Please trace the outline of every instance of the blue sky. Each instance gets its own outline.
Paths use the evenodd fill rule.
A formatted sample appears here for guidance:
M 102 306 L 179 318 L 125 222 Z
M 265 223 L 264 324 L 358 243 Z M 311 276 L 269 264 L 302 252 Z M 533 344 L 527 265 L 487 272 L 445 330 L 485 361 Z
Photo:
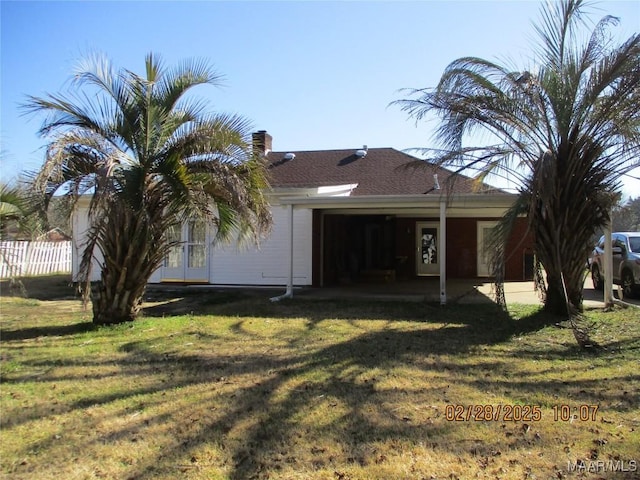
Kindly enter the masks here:
M 288 151 L 370 147 L 393 147 L 399 149 L 433 146 L 433 123 L 416 123 L 389 103 L 402 97 L 401 88 L 435 86 L 445 66 L 456 58 L 469 55 L 493 59 L 510 59 L 518 66 L 527 66 L 534 34 L 531 24 L 539 17 L 539 1 L 495 1 L 332 2 L 112 1 L 0 1 L 1 34 L 1 115 L 0 119 L 1 171 L 3 182 L 17 176 L 21 171 L 38 169 L 42 162 L 46 140 L 36 136 L 43 117 L 25 116 L 19 107 L 27 94 L 39 96 L 64 90 L 76 62 L 90 51 L 104 52 L 116 65 L 140 72 L 146 52 L 160 53 L 168 65 L 190 57 L 207 58 L 225 78 L 224 88 L 198 90 L 216 111 L 239 113 L 251 119 L 256 130 L 264 129 L 274 136 L 274 149 Z M 599 2 L 592 8 L 595 20 L 606 14 L 618 15 L 622 21 L 616 32 L 625 37 L 640 30 L 640 1 Z M 625 180 L 625 195 L 640 195 L 640 181 Z

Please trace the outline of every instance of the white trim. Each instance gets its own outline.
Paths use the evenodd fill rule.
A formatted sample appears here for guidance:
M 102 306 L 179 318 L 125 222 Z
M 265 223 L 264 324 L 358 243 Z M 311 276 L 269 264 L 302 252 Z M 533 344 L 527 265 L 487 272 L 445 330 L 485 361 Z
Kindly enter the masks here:
M 417 217 L 438 219 L 440 212 L 440 202 L 446 202 L 447 218 L 498 218 L 503 216 L 505 211 L 513 205 L 516 196 L 509 194 L 463 194 L 450 196 L 440 195 L 408 195 L 386 196 L 381 195 L 361 196 L 287 196 L 277 197 L 281 205 L 293 204 L 295 209 L 321 209 L 329 211 L 334 214 L 357 215 L 392 215 L 408 217 Z
M 266 192 L 266 195 L 277 197 L 298 197 L 302 198 L 315 197 L 322 197 L 349 196 L 358 185 L 358 183 L 354 183 L 350 184 L 326 185 L 315 187 L 275 187 Z
M 344 196 L 350 196 L 352 192 L 359 184 L 355 183 L 351 184 L 332 186 L 326 186 L 318 187 L 317 192 L 318 195 Z
M 327 208 L 351 208 L 355 209 L 366 208 L 432 208 L 439 209 L 439 204 L 444 200 L 447 204 L 447 209 L 456 208 L 475 209 L 485 207 L 499 208 L 512 206 L 517 196 L 500 192 L 499 194 L 455 194 L 450 196 L 432 195 L 374 195 L 352 196 L 348 197 L 340 196 L 280 196 L 280 204 L 293 204 L 298 207 Z

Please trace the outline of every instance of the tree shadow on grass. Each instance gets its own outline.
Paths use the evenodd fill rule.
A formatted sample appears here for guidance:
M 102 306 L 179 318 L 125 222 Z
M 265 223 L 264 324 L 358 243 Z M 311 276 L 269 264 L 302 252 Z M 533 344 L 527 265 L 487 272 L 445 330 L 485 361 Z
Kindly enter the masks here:
M 41 300 L 71 300 L 80 298 L 77 288 L 72 282 L 70 274 L 60 274 L 58 275 L 52 275 L 29 277 L 21 277 L 17 279 L 18 285 L 12 285 L 11 279 L 4 279 L 0 281 L 0 292 L 3 297 L 23 297 Z
M 511 320 L 511 316 L 501 310 L 493 303 L 479 304 L 451 304 L 444 307 L 433 303 L 394 300 L 344 299 L 319 299 L 301 298 L 287 299 L 277 302 L 272 302 L 261 292 L 244 292 L 209 291 L 198 294 L 188 293 L 174 299 L 172 295 L 164 296 L 165 301 L 144 307 L 144 315 L 149 317 L 178 316 L 186 314 L 231 316 L 240 318 L 261 319 L 305 319 L 311 329 L 318 323 L 330 319 L 353 321 L 367 319 L 397 321 L 419 321 L 477 325 L 484 322 L 508 325 L 505 321 Z M 153 300 L 160 301 L 163 296 L 155 296 Z M 531 322 L 537 321 L 541 317 L 535 317 Z
M 416 444 L 430 442 L 438 448 L 447 448 L 437 444 L 456 426 L 449 422 L 434 423 L 404 415 L 393 408 L 395 398 L 403 393 L 387 388 L 379 388 L 376 376 L 405 365 L 414 365 L 417 357 L 442 354 L 451 355 L 462 354 L 479 345 L 503 341 L 515 333 L 538 330 L 546 316 L 537 314 L 525 319 L 515 328 L 503 324 L 517 323 L 504 314 L 502 319 L 494 310 L 492 318 L 480 315 L 478 324 L 448 324 L 436 329 L 431 326 L 408 332 L 392 328 L 366 333 L 307 354 L 300 354 L 285 360 L 253 357 L 230 359 L 229 368 L 221 374 L 232 379 L 237 372 L 262 372 L 265 379 L 235 391 L 233 407 L 215 421 L 205 422 L 196 434 L 189 438 L 189 446 L 195 450 L 214 439 L 229 448 L 233 466 L 229 478 L 237 480 L 251 478 L 268 478 L 271 473 L 287 466 L 295 469 L 340 468 L 331 458 L 327 442 L 339 446 L 347 462 L 363 466 L 376 462 L 375 444 L 394 441 Z M 454 370 L 462 376 L 479 377 L 500 366 L 511 363 L 510 359 L 500 359 L 490 364 L 450 364 L 440 361 L 419 366 L 446 380 Z M 316 410 L 326 402 L 342 410 L 338 416 L 324 420 L 321 428 L 312 427 L 302 428 L 299 422 L 314 415 Z M 556 382 L 519 381 L 512 388 L 525 396 L 545 388 L 557 387 Z M 157 474 L 168 474 L 154 464 L 136 473 L 136 478 L 151 479 Z M 311 457 L 300 458 L 295 446 L 298 441 L 311 446 Z M 449 402 L 446 392 L 434 387 L 430 399 L 438 398 L 442 404 Z M 296 384 L 295 378 L 305 379 L 294 390 L 283 394 L 282 389 L 288 384 Z M 489 322 L 502 327 L 489 332 Z M 237 429 L 249 423 L 249 428 L 244 428 L 239 439 Z M 470 385 L 486 388 L 472 381 Z M 585 388 L 580 381 L 576 388 Z M 424 385 L 425 392 L 433 387 Z M 175 451 L 176 460 L 182 453 Z
M 91 322 L 80 322 L 75 324 L 65 325 L 43 326 L 24 328 L 11 330 L 3 329 L 0 335 L 3 341 L 10 341 L 32 339 L 40 337 L 47 337 L 68 336 L 96 330 L 98 327 Z
M 128 420 L 106 437 L 82 438 L 83 445 L 152 436 L 163 424 L 172 423 L 173 437 L 162 445 L 157 455 L 146 454 L 127 470 L 127 478 L 145 479 L 180 477 L 181 468 L 200 468 L 198 454 L 204 446 L 214 444 L 224 446 L 225 464 L 207 468 L 228 469 L 230 479 L 266 478 L 282 468 L 307 469 L 332 468 L 337 473 L 346 464 L 365 466 L 383 460 L 376 457 L 375 444 L 391 441 L 408 442 L 413 445 L 426 443 L 446 452 L 449 446 L 441 441 L 456 425 L 451 422 L 432 422 L 424 412 L 417 418 L 393 408 L 404 392 L 380 386 L 378 377 L 398 368 L 417 366 L 445 383 L 453 370 L 465 377 L 478 378 L 510 361 L 504 357 L 488 363 L 446 362 L 445 356 L 463 355 L 478 346 L 495 344 L 544 328 L 557 320 L 539 311 L 517 321 L 495 306 L 451 305 L 444 308 L 422 304 L 359 302 L 322 302 L 296 299 L 275 304 L 261 300 L 243 298 L 204 305 L 206 313 L 237 316 L 231 331 L 240 348 L 234 354 L 221 354 L 205 345 L 188 354 L 159 351 L 154 347 L 163 344 L 163 337 L 127 342 L 117 350 L 125 357 L 114 360 L 122 375 L 151 379 L 143 385 L 121 391 L 88 395 L 57 408 L 54 415 L 90 407 L 109 406 L 128 399 L 139 399 L 141 413 L 139 422 L 128 412 Z M 245 322 L 271 318 L 305 319 L 309 330 L 317 328 L 326 320 L 343 320 L 364 325 L 359 334 L 318 348 L 299 348 L 304 338 L 284 339 L 290 346 L 275 353 L 242 349 L 240 340 L 249 329 Z M 545 388 L 564 388 L 559 384 L 520 380 L 512 388 L 524 396 Z M 430 402 L 449 403 L 444 390 L 435 385 L 422 386 Z M 319 425 L 301 426 L 302 421 L 313 416 L 323 405 L 327 412 L 337 411 Z M 19 409 L 8 414 L 13 425 L 30 421 L 29 412 Z M 198 402 L 183 402 L 187 389 L 206 386 Z M 77 363 L 88 368 L 101 366 L 97 359 L 69 359 L 69 367 Z M 389 322 L 381 329 L 367 331 L 364 319 Z M 232 399 L 222 411 L 214 407 L 224 396 Z M 166 408 L 155 416 L 144 415 L 144 409 Z M 58 382 L 64 379 L 42 375 L 40 382 Z M 302 452 L 295 447 L 299 443 L 311 446 L 311 452 Z M 332 448 L 340 449 L 340 462 L 332 458 Z M 250 373 L 256 381 L 243 384 L 243 378 Z M 409 329 L 397 328 L 401 322 L 413 322 Z M 487 386 L 470 381 L 469 385 L 481 389 Z M 43 442 L 41 451 L 51 447 Z M 192 459 L 185 467 L 185 456 Z M 113 416 L 126 415 L 116 410 Z
M 450 423 L 438 424 L 414 420 L 390 407 L 400 392 L 378 387 L 374 372 L 384 372 L 396 367 L 413 364 L 417 355 L 445 353 L 449 355 L 464 353 L 474 346 L 502 341 L 515 332 L 540 328 L 539 318 L 523 322 L 516 328 L 505 326 L 513 321 L 507 314 L 496 309 L 480 310 L 462 306 L 453 317 L 457 322 L 449 322 L 436 329 L 427 323 L 438 321 L 428 316 L 422 318 L 426 326 L 408 332 L 394 328 L 391 322 L 410 320 L 394 315 L 393 305 L 386 319 L 390 321 L 389 327 L 380 331 L 365 332 L 352 339 L 330 345 L 314 352 L 298 354 L 286 359 L 262 357 L 228 358 L 228 368 L 217 374 L 230 379 L 245 372 L 262 373 L 263 380 L 235 391 L 233 407 L 220 418 L 202 425 L 196 435 L 189 438 L 189 446 L 195 449 L 213 440 L 229 447 L 233 467 L 230 475 L 231 479 L 265 478 L 286 465 L 293 468 L 340 468 L 332 459 L 326 441 L 339 446 L 347 462 L 363 466 L 376 462 L 374 444 L 391 440 L 418 444 L 432 439 L 434 446 L 453 427 Z M 298 423 L 310 415 L 326 401 L 343 411 L 334 418 L 324 420 L 321 433 L 311 427 L 305 431 Z M 485 365 L 443 367 L 439 364 L 427 368 L 441 370 L 444 377 L 454 368 L 472 371 L 494 367 Z M 158 470 L 157 462 L 136 473 L 136 478 L 145 479 L 169 472 Z M 311 445 L 313 459 L 300 458 L 294 447 L 301 437 L 303 443 Z M 295 390 L 282 394 L 283 387 L 294 382 L 296 378 L 304 379 Z M 129 345 L 126 350 L 146 356 L 144 345 Z M 242 431 L 242 438 L 238 439 L 236 429 L 245 424 L 252 425 Z M 487 328 L 489 324 L 502 326 L 494 329 Z M 446 394 L 442 392 L 441 401 L 446 402 Z M 175 451 L 176 461 L 183 453 Z M 315 309 L 317 317 L 323 316 Z
M 178 316 L 190 314 L 203 315 L 215 312 L 216 308 L 222 305 L 233 304 L 242 305 L 243 303 L 255 301 L 257 295 L 241 291 L 201 289 L 177 288 L 171 289 L 162 289 L 148 288 L 145 297 L 146 304 L 143 309 L 143 315 L 147 317 L 157 317 Z
M 225 445 L 233 464 L 229 479 L 268 478 L 270 473 L 287 465 L 294 468 L 309 468 L 305 452 L 297 452 L 295 446 L 299 439 L 312 447 L 313 468 L 334 467 L 326 440 L 342 449 L 347 462 L 362 465 L 375 461 L 370 445 L 390 439 L 418 443 L 442 434 L 450 427 L 416 422 L 394 411 L 388 406 L 397 392 L 379 388 L 371 371 L 383 371 L 404 363 L 410 363 L 413 355 L 422 349 L 432 351 L 447 343 L 452 351 L 469 347 L 477 337 L 469 335 L 466 327 L 451 327 L 438 330 L 407 332 L 391 329 L 363 334 L 347 341 L 337 343 L 313 352 L 296 354 L 289 357 L 245 356 L 218 358 L 226 367 L 217 370 L 210 382 L 224 377 L 232 382 L 238 376 L 250 371 L 262 380 L 234 390 L 232 407 L 213 421 L 204 422 L 188 440 L 189 447 L 195 451 L 200 445 L 215 442 Z M 311 415 L 326 402 L 342 411 L 332 419 L 325 419 L 321 428 L 326 438 L 315 427 L 301 428 L 300 421 Z M 187 381 L 196 364 L 207 360 L 192 358 L 183 364 L 183 358 L 178 358 L 176 377 Z M 161 360 L 150 355 L 146 343 L 125 346 L 128 352 L 145 358 L 145 363 L 152 364 Z M 149 479 L 171 472 L 159 471 L 158 462 L 150 462 L 147 468 L 136 472 L 136 478 Z M 164 450 L 164 461 L 175 455 L 174 465 L 184 453 L 178 448 L 174 453 Z M 297 385 L 284 393 L 288 385 Z

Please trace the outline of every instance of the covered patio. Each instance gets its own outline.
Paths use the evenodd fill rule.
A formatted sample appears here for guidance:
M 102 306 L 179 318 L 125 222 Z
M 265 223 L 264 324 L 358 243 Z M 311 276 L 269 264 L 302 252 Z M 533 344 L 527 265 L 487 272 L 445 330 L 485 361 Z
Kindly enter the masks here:
M 473 292 L 475 284 L 486 284 L 489 276 L 484 236 L 511 205 L 514 195 L 493 192 L 489 194 L 428 195 L 364 196 L 281 196 L 280 203 L 286 209 L 288 266 L 286 293 L 276 299 L 294 296 L 294 253 L 299 231 L 294 221 L 294 211 L 301 210 L 311 211 L 313 216 L 312 227 L 312 286 L 353 296 L 360 293 L 401 295 L 445 303 Z M 524 232 L 517 231 L 507 245 L 512 261 L 506 265 L 506 280 L 526 280 L 524 261 L 528 248 Z
M 329 301 L 356 299 L 368 299 L 374 301 L 398 301 L 439 303 L 439 279 L 435 277 L 426 277 L 387 284 L 381 283 L 357 283 L 324 288 L 308 287 L 294 287 L 294 298 Z M 458 303 L 475 304 L 496 302 L 491 279 L 449 279 L 447 285 L 448 303 Z M 217 291 L 234 291 L 271 298 L 282 291 L 281 287 L 271 286 L 266 287 L 199 284 L 150 284 L 146 291 L 153 297 L 158 294 L 165 295 L 169 292 L 180 295 L 190 292 Z M 542 305 L 539 295 L 535 292 L 533 281 L 511 281 L 504 284 L 507 304 L 515 304 Z M 603 292 L 585 285 L 584 294 L 584 306 L 588 308 L 604 308 Z M 626 300 L 631 304 L 640 306 L 640 300 Z
M 396 301 L 409 301 L 435 303 L 440 303 L 440 279 L 436 277 L 421 277 L 408 280 L 401 280 L 387 283 L 377 282 L 361 282 L 330 287 L 318 288 L 304 288 L 295 290 L 295 296 L 302 298 L 335 299 L 346 299 L 351 298 Z M 446 287 L 447 303 L 490 303 L 495 301 L 494 286 L 491 280 L 487 279 L 448 279 Z M 508 301 L 515 303 L 538 304 L 540 300 L 531 281 L 505 282 L 505 292 Z
M 440 301 L 439 292 L 439 278 L 427 277 L 406 281 L 397 282 L 390 284 L 363 284 L 343 285 L 338 287 L 316 288 L 304 288 L 296 291 L 296 297 L 303 298 L 337 300 L 353 298 L 383 301 L 406 301 L 436 303 Z M 489 303 L 495 302 L 494 286 L 490 279 L 448 279 L 447 284 L 447 291 L 448 303 L 464 303 L 468 304 Z M 533 281 L 510 281 L 504 283 L 505 295 L 508 304 L 543 305 L 540 297 L 535 290 Z M 586 284 L 583 292 L 584 298 L 584 307 L 589 308 L 604 308 L 605 304 L 602 291 L 596 290 Z M 640 306 L 640 300 L 627 300 L 630 304 Z

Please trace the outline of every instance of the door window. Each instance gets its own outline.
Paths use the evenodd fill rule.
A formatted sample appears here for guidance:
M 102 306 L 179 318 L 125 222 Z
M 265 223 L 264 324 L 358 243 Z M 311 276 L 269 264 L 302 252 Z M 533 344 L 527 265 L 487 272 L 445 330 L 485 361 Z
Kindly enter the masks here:
M 497 224 L 496 222 L 482 221 L 477 223 L 477 245 L 478 249 L 477 254 L 477 276 L 482 277 L 486 277 L 491 275 L 490 268 L 490 258 L 491 252 L 489 248 L 489 240 L 493 229 Z
M 206 260 L 205 242 L 206 232 L 205 223 L 198 221 L 189 222 L 188 233 L 188 268 L 204 268 Z
M 178 242 L 181 242 L 181 225 L 172 225 L 167 231 L 167 237 L 169 242 L 177 242 L 179 243 L 170 248 L 168 255 L 165 258 L 164 267 L 169 268 L 178 268 L 182 266 L 183 254 L 183 246 Z
M 416 226 L 416 271 L 417 275 L 439 275 L 440 272 L 439 267 L 440 256 L 439 247 L 439 231 L 438 224 L 434 223 L 425 223 L 419 222 Z

